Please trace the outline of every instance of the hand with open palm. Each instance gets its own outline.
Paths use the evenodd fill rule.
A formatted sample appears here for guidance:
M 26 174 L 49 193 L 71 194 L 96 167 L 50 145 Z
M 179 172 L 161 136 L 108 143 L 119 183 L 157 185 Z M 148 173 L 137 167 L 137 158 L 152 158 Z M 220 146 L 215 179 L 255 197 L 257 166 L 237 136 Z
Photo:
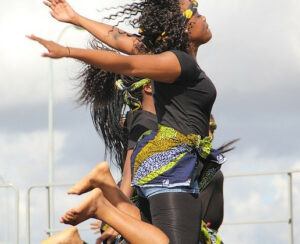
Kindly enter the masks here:
M 51 9 L 50 13 L 52 16 L 54 18 L 59 21 L 69 23 L 76 25 L 76 20 L 79 15 L 73 9 L 67 1 L 63 0 L 45 0 L 44 3 L 47 6 Z
M 54 58 L 52 59 L 57 59 L 70 56 L 70 49 L 55 42 L 44 39 L 34 35 L 27 35 L 27 38 L 37 42 L 46 48 L 48 52 L 44 52 L 42 55 L 43 57 Z

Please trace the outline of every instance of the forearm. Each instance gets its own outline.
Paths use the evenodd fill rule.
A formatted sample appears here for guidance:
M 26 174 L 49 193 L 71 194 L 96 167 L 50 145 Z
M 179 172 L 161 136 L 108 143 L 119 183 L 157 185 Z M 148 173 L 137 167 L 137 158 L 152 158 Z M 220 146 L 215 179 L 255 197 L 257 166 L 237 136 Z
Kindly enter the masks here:
M 130 62 L 127 61 L 128 57 L 123 55 L 118 54 L 113 52 L 102 50 L 85 49 L 77 48 L 71 48 L 70 46 L 69 50 L 70 52 L 65 56 L 76 59 L 95 66 L 107 71 L 125 75 L 133 76 L 132 75 L 133 68 Z
M 125 56 L 111 51 L 87 49 L 65 47 L 55 42 L 44 39 L 34 35 L 29 35 L 28 38 L 39 43 L 45 47 L 48 52 L 43 53 L 42 56 L 57 59 L 65 57 L 73 58 L 98 67 L 104 70 L 115 73 L 128 76 L 142 78 L 146 77 L 153 80 L 166 83 L 172 83 L 177 79 L 181 72 L 181 67 L 179 61 L 174 53 L 170 52 L 166 52 L 154 55 L 133 55 Z
M 131 185 L 131 180 L 128 176 L 128 178 L 124 177 L 124 175 L 123 175 L 120 187 L 120 190 L 129 198 L 131 198 L 133 194 L 133 187 Z
M 134 36 L 130 36 L 124 31 L 116 27 L 89 19 L 84 17 L 80 15 L 76 15 L 76 17 L 73 22 L 76 25 L 81 27 L 85 29 L 98 39 L 103 42 L 109 46 L 122 52 L 128 54 L 138 54 L 138 50 L 137 50 L 136 46 L 139 42 L 138 38 Z
M 130 158 L 131 160 L 132 150 L 128 150 L 127 153 L 126 158 L 124 164 L 122 179 L 120 187 L 121 191 L 129 198 L 131 197 L 133 193 L 133 189 L 131 186 L 131 168 L 130 164 L 131 164 Z
M 170 52 L 156 55 L 131 55 L 127 56 L 123 55 L 113 52 L 102 50 L 85 49 L 75 48 L 69 48 L 69 54 L 65 56 L 77 59 L 89 64 L 99 67 L 104 70 L 118 74 L 141 78 L 147 78 L 161 82 L 167 83 L 171 83 L 176 80 L 180 73 L 180 67 L 179 62 L 176 58 L 175 54 Z

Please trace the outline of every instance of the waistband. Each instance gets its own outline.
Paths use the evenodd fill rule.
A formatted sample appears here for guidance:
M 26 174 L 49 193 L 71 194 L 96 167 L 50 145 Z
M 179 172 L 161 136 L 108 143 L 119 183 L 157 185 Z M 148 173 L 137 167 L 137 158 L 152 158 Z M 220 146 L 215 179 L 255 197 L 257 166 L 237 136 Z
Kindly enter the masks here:
M 207 137 L 203 138 L 199 135 L 195 134 L 191 134 L 185 135 L 173 128 L 164 125 L 158 124 L 158 130 L 153 136 L 141 149 L 137 154 L 135 159 L 134 168 L 134 172 L 136 172 L 138 167 L 148 158 L 153 155 L 169 151 L 169 150 L 177 148 L 181 146 L 185 146 L 186 148 L 190 147 L 190 150 L 197 149 L 198 155 L 204 159 L 210 154 L 212 147 L 212 137 Z M 140 141 L 143 137 L 151 135 L 152 131 L 147 131 L 141 136 Z

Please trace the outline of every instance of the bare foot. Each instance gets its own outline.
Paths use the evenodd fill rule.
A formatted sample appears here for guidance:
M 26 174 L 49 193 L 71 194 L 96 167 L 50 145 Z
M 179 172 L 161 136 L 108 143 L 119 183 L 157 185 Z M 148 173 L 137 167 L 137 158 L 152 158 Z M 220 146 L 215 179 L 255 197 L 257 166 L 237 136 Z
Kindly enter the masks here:
M 59 233 L 54 235 L 47 239 L 42 241 L 42 244 L 83 244 L 83 242 L 80 237 L 78 231 L 79 230 L 75 227 L 71 227 Z
M 101 184 L 105 182 L 105 178 L 106 179 L 108 174 L 110 174 L 110 170 L 109 166 L 107 162 L 103 162 L 99 164 L 98 164 L 91 172 L 72 187 L 69 189 L 68 194 L 75 194 L 80 195 L 89 191 L 90 191 L 95 188 L 100 187 L 101 187 Z
M 105 205 L 107 201 L 103 195 L 102 191 L 98 188 L 97 188 L 93 190 L 92 190 L 88 197 L 77 207 L 69 210 L 60 218 L 60 222 L 63 223 L 73 225 L 73 226 L 78 224 L 90 218 L 95 218 L 96 216 L 96 211 L 99 209 L 104 209 L 103 205 Z

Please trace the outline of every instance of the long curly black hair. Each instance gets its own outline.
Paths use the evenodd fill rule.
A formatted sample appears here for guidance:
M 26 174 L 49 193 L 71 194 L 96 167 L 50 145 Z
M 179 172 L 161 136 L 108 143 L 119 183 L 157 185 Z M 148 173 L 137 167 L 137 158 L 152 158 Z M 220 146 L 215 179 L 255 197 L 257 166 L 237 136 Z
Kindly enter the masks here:
M 105 71 L 98 67 L 84 63 L 84 67 L 78 77 L 80 81 L 79 86 L 78 98 L 77 100 L 80 105 L 88 105 L 94 126 L 98 134 L 103 138 L 105 146 L 105 158 L 107 154 L 111 155 L 110 159 L 122 168 L 127 147 L 127 141 L 128 133 L 125 127 L 124 128 L 123 118 L 126 112 L 126 106 L 122 91 L 117 89 L 115 85 L 115 82 L 120 79 L 123 81 L 125 86 L 129 86 L 139 79 Z M 95 39 L 91 43 L 91 48 L 98 49 L 114 52 L 116 51 L 103 45 L 103 44 Z M 141 90 L 134 91 L 133 96 L 142 101 L 142 94 Z
M 179 50 L 187 52 L 188 48 L 188 33 L 185 31 L 187 27 L 187 20 L 182 14 L 178 0 L 144 0 L 112 8 L 117 11 L 104 19 L 113 21 L 117 20 L 116 27 L 121 23 L 127 23 L 137 30 L 139 34 L 127 34 L 130 36 L 134 35 L 138 37 L 140 41 L 135 47 L 139 53 L 147 53 L 156 54 L 171 50 Z M 114 157 L 115 161 L 122 169 L 127 147 L 127 132 L 120 122 L 126 108 L 122 93 L 115 88 L 115 81 L 119 79 L 123 80 L 125 85 L 129 85 L 138 80 L 133 77 L 124 76 L 102 70 L 102 69 L 86 63 L 84 68 L 80 75 L 80 80 L 79 103 L 89 105 L 93 122 L 97 132 L 101 135 L 104 140 L 105 146 L 105 151 Z M 117 51 L 103 45 L 99 40 L 94 39 L 91 43 L 92 49 L 102 49 L 116 52 Z M 135 96 L 142 100 L 141 91 L 135 91 Z
M 171 50 L 179 50 L 187 52 L 189 45 L 189 40 L 187 30 L 187 20 L 183 15 L 180 8 L 179 0 L 146 0 L 120 6 L 119 5 L 120 10 L 106 18 L 108 20 L 118 20 L 117 25 L 123 22 L 126 22 L 134 28 L 139 30 L 141 43 L 136 46 L 141 53 L 151 53 L 156 54 Z

